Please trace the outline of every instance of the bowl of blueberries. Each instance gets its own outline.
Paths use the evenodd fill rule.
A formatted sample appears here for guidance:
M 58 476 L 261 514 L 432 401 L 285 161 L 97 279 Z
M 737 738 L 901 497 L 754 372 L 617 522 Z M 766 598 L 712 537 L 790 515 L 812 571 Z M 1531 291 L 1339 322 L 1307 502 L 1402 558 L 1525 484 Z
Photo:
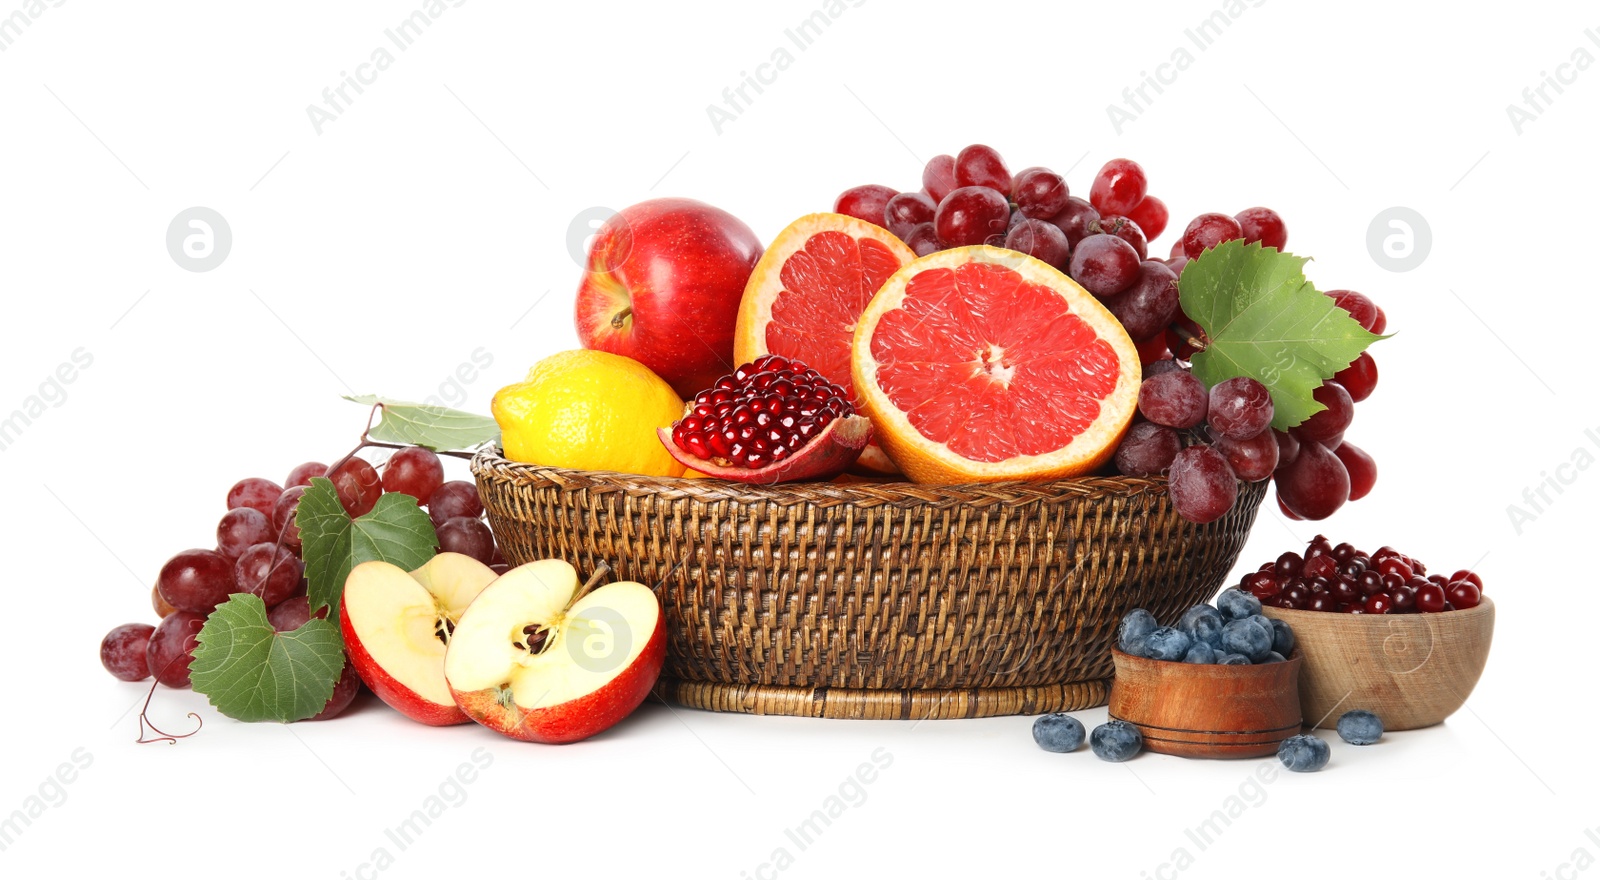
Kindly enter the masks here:
M 1163 626 L 1145 609 L 1132 610 L 1120 621 L 1113 657 L 1116 672 L 1109 703 L 1110 718 L 1136 727 L 1149 751 L 1186 757 L 1245 758 L 1276 754 L 1283 742 L 1301 732 L 1302 720 L 1298 683 L 1302 658 L 1293 629 L 1285 621 L 1264 617 L 1260 600 L 1243 590 L 1229 589 L 1219 594 L 1215 605 L 1197 605 L 1186 611 L 1174 626 Z

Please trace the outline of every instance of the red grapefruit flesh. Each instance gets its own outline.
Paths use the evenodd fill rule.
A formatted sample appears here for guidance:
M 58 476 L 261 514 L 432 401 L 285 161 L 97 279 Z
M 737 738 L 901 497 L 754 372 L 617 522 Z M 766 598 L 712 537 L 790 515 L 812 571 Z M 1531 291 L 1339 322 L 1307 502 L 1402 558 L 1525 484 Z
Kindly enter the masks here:
M 1140 353 L 1114 316 L 1090 294 L 1053 267 L 1013 251 L 984 245 L 941 251 L 906 265 L 887 281 L 862 314 L 852 345 L 854 386 L 882 444 L 902 471 L 918 482 L 943 484 L 1007 480 L 1046 480 L 1091 473 L 1111 457 L 1134 416 L 1141 377 Z

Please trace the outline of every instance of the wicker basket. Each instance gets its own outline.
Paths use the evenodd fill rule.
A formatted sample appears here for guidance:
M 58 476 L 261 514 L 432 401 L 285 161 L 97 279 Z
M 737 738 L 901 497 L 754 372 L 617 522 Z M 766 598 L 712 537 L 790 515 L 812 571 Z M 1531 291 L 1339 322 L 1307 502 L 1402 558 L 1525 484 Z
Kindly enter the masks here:
M 1265 483 L 1243 485 L 1235 509 L 1219 521 L 1200 527 L 1181 519 L 1169 505 L 1164 479 L 1083 478 L 1059 482 L 929 486 L 906 483 L 809 483 L 762 487 L 712 480 L 655 478 L 518 464 L 485 450 L 471 464 L 501 552 L 513 563 L 558 556 L 584 572 L 607 560 L 622 578 L 656 586 L 666 613 L 669 652 L 658 695 L 690 707 L 745 713 L 880 719 L 948 718 L 1064 711 L 1105 704 L 1108 693 L 1114 628 L 1127 609 L 1145 607 L 1167 622 L 1211 595 L 1236 561 L 1265 492 Z

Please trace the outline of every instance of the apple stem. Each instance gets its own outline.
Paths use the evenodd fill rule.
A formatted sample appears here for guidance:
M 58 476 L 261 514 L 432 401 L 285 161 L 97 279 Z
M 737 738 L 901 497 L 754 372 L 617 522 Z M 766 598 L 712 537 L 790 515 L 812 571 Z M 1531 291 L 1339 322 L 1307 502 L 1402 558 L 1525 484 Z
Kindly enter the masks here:
M 631 316 L 631 305 L 624 308 L 613 316 L 610 322 L 614 330 L 621 330 L 626 322 Z
M 598 586 L 601 580 L 611 573 L 612 569 L 606 561 L 602 560 L 586 582 L 574 596 L 568 606 L 569 608 Z

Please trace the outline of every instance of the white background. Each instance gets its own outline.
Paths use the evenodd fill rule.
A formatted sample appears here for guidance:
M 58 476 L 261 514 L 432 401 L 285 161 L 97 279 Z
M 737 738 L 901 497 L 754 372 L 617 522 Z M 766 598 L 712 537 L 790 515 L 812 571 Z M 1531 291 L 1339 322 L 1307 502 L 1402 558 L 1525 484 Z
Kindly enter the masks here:
M 1204 52 L 1184 36 L 1219 4 L 867 3 L 848 7 L 806 52 L 783 35 L 821 3 L 459 5 L 444 14 L 320 135 L 305 112 L 422 3 L 103 4 L 73 1 L 43 11 L 0 55 L 0 253 L 5 273 L 0 415 L 22 404 L 78 348 L 94 357 L 65 395 L 0 454 L 11 621 L 0 654 L 8 671 L 0 815 L 16 808 L 80 746 L 93 763 L 0 857 L 8 878 L 112 869 L 126 876 L 588 876 L 781 877 L 1077 875 L 1132 878 L 1320 875 L 1348 859 L 1397 875 L 1600 876 L 1570 863 L 1579 847 L 1600 858 L 1592 727 L 1593 532 L 1600 473 L 1563 469 L 1571 483 L 1536 513 L 1523 496 L 1581 449 L 1600 457 L 1594 350 L 1594 141 L 1600 70 L 1587 69 L 1518 134 L 1505 109 L 1588 40 L 1600 17 L 1582 4 L 1525 3 L 1467 15 L 1383 2 L 1248 5 Z M 1314 528 L 1264 511 L 1240 567 L 1298 548 L 1318 530 L 1370 549 L 1389 542 L 1447 571 L 1477 563 L 1501 614 L 1492 661 L 1469 705 L 1444 725 L 1360 750 L 1336 742 L 1326 772 L 1278 779 L 1204 852 L 1185 837 L 1262 765 L 1143 757 L 1123 766 L 1037 750 L 1026 717 L 913 724 L 742 717 L 649 706 L 609 734 L 566 749 L 517 744 L 476 726 L 427 730 L 369 700 L 337 722 L 292 727 L 231 723 L 191 693 L 157 692 L 157 722 L 180 730 L 190 709 L 206 718 L 202 733 L 175 746 L 133 744 L 143 686 L 115 682 L 98 667 L 96 643 L 113 624 L 152 619 L 147 590 L 174 551 L 209 544 L 230 483 L 346 451 L 365 417 L 342 393 L 429 397 L 480 347 L 494 364 L 463 389 L 470 410 L 547 353 L 574 346 L 569 225 L 582 210 L 670 194 L 697 197 L 739 214 L 764 238 L 858 182 L 915 188 L 923 160 L 974 141 L 996 145 L 1012 165 L 1065 168 L 1080 195 L 1105 159 L 1138 158 L 1179 228 L 1195 213 L 1265 204 L 1281 210 L 1318 286 L 1364 290 L 1386 308 L 1395 337 L 1375 349 L 1383 379 L 1348 435 L 1380 459 L 1377 491 Z M 480 747 L 494 762 L 386 871 L 361 867 L 401 821 Z M 234 249 L 219 269 L 192 274 L 167 255 L 164 232 L 181 209 L 213 207 L 231 223 Z M 1412 272 L 1387 272 L 1367 251 L 1368 222 L 1395 204 L 1419 210 L 1432 229 L 1432 253 Z M 865 795 L 804 852 L 784 837 L 879 748 L 893 759 Z M 705 109 L 783 45 L 795 61 L 719 134 Z M 1183 45 L 1194 63 L 1119 133 L 1105 109 Z M 1181 845 L 1195 858 L 1184 872 L 1164 865 Z M 782 873 L 766 864 L 781 845 L 795 857 Z

